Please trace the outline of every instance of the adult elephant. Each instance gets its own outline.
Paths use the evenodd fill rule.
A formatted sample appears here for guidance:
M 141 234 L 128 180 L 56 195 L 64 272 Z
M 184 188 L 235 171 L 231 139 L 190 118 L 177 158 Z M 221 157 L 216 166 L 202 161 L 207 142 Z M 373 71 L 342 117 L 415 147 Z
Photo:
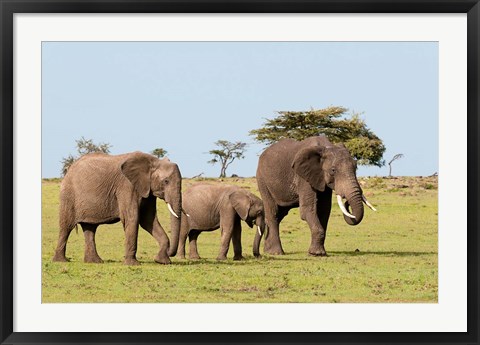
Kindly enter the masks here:
M 58 242 L 53 261 L 66 261 L 66 243 L 73 228 L 81 224 L 85 238 L 84 262 L 103 263 L 97 252 L 95 242 L 95 232 L 99 224 L 110 224 L 121 221 L 124 227 L 126 239 L 124 264 L 135 265 L 139 264 L 136 258 L 138 230 L 138 224 L 158 241 L 160 249 L 155 258 L 156 262 L 166 264 L 171 262 L 169 256 L 175 255 L 177 249 L 181 220 L 181 174 L 178 166 L 167 159 L 160 160 L 152 155 L 138 152 L 119 155 L 109 155 L 101 153 L 94 153 L 83 156 L 71 166 L 61 184 L 59 221 L 60 229 Z M 156 202 L 157 197 L 165 201 L 171 214 L 171 242 L 157 219 Z
M 265 252 L 271 254 L 284 254 L 279 235 L 279 224 L 291 208 L 300 207 L 301 218 L 307 222 L 311 231 L 311 242 L 308 253 L 317 256 L 327 256 L 324 245 L 327 227 L 331 209 L 332 190 L 336 193 L 339 206 L 343 213 L 345 221 L 350 225 L 357 225 L 362 221 L 364 214 L 363 202 L 372 207 L 365 198 L 356 176 L 356 162 L 343 144 L 334 145 L 323 135 L 308 138 L 302 141 L 297 141 L 290 139 L 283 139 L 267 148 L 260 156 L 256 176 L 259 189 L 264 204 L 267 229 L 264 248 Z
M 205 184 L 200 183 L 192 186 L 183 195 L 183 208 L 188 216 L 182 216 L 182 224 L 178 249 L 179 257 L 185 258 L 185 245 L 187 234 L 189 238 L 189 259 L 199 259 L 197 244 L 197 238 L 202 231 L 211 231 L 221 228 L 221 244 L 217 260 L 225 260 L 232 239 L 235 260 L 242 260 L 241 229 L 241 220 L 245 221 L 251 229 L 255 223 L 257 227 L 253 247 L 253 255 L 258 257 L 261 238 L 265 229 L 264 212 L 262 200 L 253 194 L 237 186 Z

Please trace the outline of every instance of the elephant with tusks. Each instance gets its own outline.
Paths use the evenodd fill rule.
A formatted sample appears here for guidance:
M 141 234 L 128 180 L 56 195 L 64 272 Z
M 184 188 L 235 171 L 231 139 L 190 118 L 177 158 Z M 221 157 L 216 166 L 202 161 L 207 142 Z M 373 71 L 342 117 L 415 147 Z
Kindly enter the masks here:
M 182 178 L 178 166 L 167 158 L 161 160 L 151 155 L 140 152 L 127 153 L 129 154 L 111 155 L 100 153 L 93 153 L 85 155 L 75 162 L 68 170 L 61 184 L 59 222 L 60 228 L 58 242 L 53 261 L 66 262 L 66 246 L 68 238 L 73 228 L 80 224 L 84 232 L 85 244 L 84 262 L 93 263 L 103 262 L 97 252 L 95 241 L 95 234 L 98 226 L 102 224 L 110 224 L 121 221 L 125 231 L 125 252 L 124 263 L 128 265 L 139 265 L 136 258 L 138 230 L 139 225 L 153 236 L 159 244 L 159 251 L 154 260 L 159 263 L 167 264 L 171 262 L 169 256 L 174 256 L 177 250 L 181 221 L 181 186 Z M 157 219 L 156 206 L 156 198 L 164 200 L 171 214 L 171 242 Z
M 283 139 L 273 144 L 262 153 L 259 159 L 256 175 L 258 187 L 265 207 L 266 231 L 264 249 L 266 253 L 279 255 L 284 254 L 279 233 L 279 225 L 290 209 L 299 207 L 302 220 L 306 221 L 311 231 L 311 242 L 308 254 L 316 256 L 327 256 L 324 245 L 328 221 L 331 214 L 332 192 L 335 192 L 337 201 L 346 223 L 350 225 L 358 225 L 364 217 L 364 203 L 374 211 L 374 207 L 368 202 L 356 177 L 357 163 L 343 144 L 332 144 L 325 136 L 321 135 L 298 141 L 291 139 Z

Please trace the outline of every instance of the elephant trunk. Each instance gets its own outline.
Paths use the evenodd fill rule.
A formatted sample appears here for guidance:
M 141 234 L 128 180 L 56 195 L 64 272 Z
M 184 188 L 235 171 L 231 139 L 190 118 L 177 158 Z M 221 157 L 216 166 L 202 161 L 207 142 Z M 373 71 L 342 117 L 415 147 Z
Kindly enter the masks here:
M 171 234 L 170 243 L 168 251 L 168 255 L 172 257 L 176 255 L 178 247 L 181 224 L 182 210 L 181 185 L 180 181 L 179 185 L 172 188 L 172 192 L 170 196 L 165 199 L 171 215 L 170 214 Z
M 351 213 L 355 218 L 348 217 L 344 214 L 344 219 L 347 224 L 352 225 L 358 225 L 362 221 L 364 213 L 364 209 L 362 195 L 361 190 L 359 190 L 347 197 L 347 201 L 345 203 L 345 207 L 348 211 L 351 206 Z
M 253 255 L 256 257 L 260 257 L 260 245 L 262 237 L 265 231 L 265 222 L 263 218 L 261 219 L 257 219 L 256 223 L 256 227 L 255 236 L 253 244 Z
M 172 207 L 174 211 L 177 215 L 177 217 L 175 217 L 172 213 L 170 216 L 170 232 L 171 236 L 170 241 L 170 245 L 168 249 L 168 256 L 173 256 L 177 255 L 178 241 L 180 237 L 180 228 L 182 213 L 182 209 L 181 204 L 177 204 L 176 206 L 172 206 Z
M 170 245 L 168 251 L 168 255 L 171 257 L 175 256 L 177 252 L 179 240 L 179 236 L 181 220 L 180 217 L 182 217 L 181 212 L 181 208 L 177 208 L 178 212 L 178 218 L 172 215 L 170 216 L 171 226 L 171 234 Z
M 363 198 L 363 193 L 361 188 L 355 175 L 351 174 L 341 181 L 344 183 L 337 183 L 337 201 L 339 206 L 342 211 L 345 222 L 350 225 L 358 225 L 362 221 L 364 213 Z M 344 204 L 342 200 L 342 196 L 347 200 Z

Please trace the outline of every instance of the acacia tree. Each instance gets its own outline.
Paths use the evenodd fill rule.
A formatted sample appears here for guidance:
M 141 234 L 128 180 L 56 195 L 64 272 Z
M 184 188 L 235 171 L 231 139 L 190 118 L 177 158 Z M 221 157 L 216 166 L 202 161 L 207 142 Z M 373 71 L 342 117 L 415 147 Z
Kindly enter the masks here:
M 151 151 L 152 156 L 153 155 L 160 159 L 167 155 L 168 152 L 164 149 L 162 148 L 157 148 Z
M 61 160 L 62 166 L 62 176 L 65 176 L 70 166 L 77 160 L 82 156 L 89 153 L 98 152 L 102 152 L 107 154 L 111 153 L 110 152 L 111 145 L 107 143 L 102 143 L 96 144 L 90 139 L 86 139 L 82 136 L 79 140 L 76 140 L 77 152 L 76 156 L 71 155 L 65 157 Z
M 332 106 L 324 109 L 312 109 L 308 111 L 278 111 L 278 116 L 272 119 L 267 119 L 261 128 L 252 130 L 248 133 L 254 137 L 256 141 L 269 145 L 278 141 L 284 138 L 291 138 L 297 140 L 302 140 L 308 137 L 324 134 L 333 143 L 344 143 L 347 148 L 360 165 L 374 165 L 380 167 L 386 163 L 382 158 L 385 151 L 385 147 L 381 139 L 377 136 L 367 127 L 365 122 L 358 113 L 351 113 L 348 119 L 347 113 L 348 109 L 338 106 Z
M 389 177 L 393 176 L 392 175 L 392 167 L 391 165 L 394 161 L 399 159 L 403 157 L 404 155 L 400 153 L 401 154 L 398 154 L 394 155 L 392 159 L 388 162 L 389 168 Z
M 220 178 L 226 177 L 226 170 L 231 163 L 236 159 L 243 159 L 247 144 L 239 141 L 234 143 L 226 140 L 219 140 L 214 143 L 219 148 L 212 150 L 208 152 L 214 156 L 208 163 L 213 164 L 220 163 L 221 167 Z

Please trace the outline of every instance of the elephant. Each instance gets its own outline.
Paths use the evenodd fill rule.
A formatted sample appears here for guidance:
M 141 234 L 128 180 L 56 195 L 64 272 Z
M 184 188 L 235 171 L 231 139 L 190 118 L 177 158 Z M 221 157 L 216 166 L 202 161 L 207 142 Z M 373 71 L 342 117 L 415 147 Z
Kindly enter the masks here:
M 100 153 L 92 153 L 82 156 L 68 170 L 61 184 L 59 218 L 59 237 L 53 261 L 66 262 L 66 244 L 71 231 L 80 224 L 84 232 L 85 242 L 84 263 L 103 263 L 97 252 L 95 242 L 95 235 L 98 225 L 122 222 L 126 236 L 124 265 L 139 265 L 136 258 L 138 231 L 139 225 L 153 236 L 159 244 L 159 251 L 154 260 L 158 263 L 167 264 L 171 263 L 169 256 L 174 256 L 177 250 L 181 221 L 181 190 L 182 178 L 178 166 L 167 158 L 160 160 L 152 155 L 138 152 L 115 155 Z M 157 219 L 156 208 L 156 198 L 164 199 L 171 214 L 171 242 Z
M 301 141 L 290 139 L 282 139 L 265 149 L 259 158 L 256 176 L 258 186 L 265 208 L 266 233 L 264 245 L 264 251 L 269 254 L 284 255 L 279 233 L 279 224 L 288 213 L 290 209 L 299 207 L 301 219 L 307 222 L 311 232 L 311 242 L 308 253 L 314 256 L 327 256 L 324 245 L 328 221 L 330 216 L 332 201 L 332 190 L 336 193 L 338 204 L 348 225 L 357 225 L 362 221 L 364 214 L 363 203 L 375 210 L 365 197 L 356 176 L 357 163 L 343 144 L 332 144 L 324 134 L 307 138 Z
M 253 247 L 253 253 L 255 257 L 259 257 L 259 246 L 265 227 L 264 212 L 262 200 L 253 194 L 239 187 L 230 185 L 219 185 L 200 183 L 194 185 L 184 192 L 182 198 L 184 214 L 181 221 L 181 228 L 178 252 L 179 258 L 185 258 L 185 243 L 188 234 L 189 240 L 189 259 L 200 259 L 197 248 L 197 238 L 202 231 L 211 231 L 221 228 L 221 244 L 217 260 L 225 260 L 232 239 L 235 260 L 243 260 L 241 240 L 241 220 L 245 221 L 251 229 L 255 223 L 257 227 Z

